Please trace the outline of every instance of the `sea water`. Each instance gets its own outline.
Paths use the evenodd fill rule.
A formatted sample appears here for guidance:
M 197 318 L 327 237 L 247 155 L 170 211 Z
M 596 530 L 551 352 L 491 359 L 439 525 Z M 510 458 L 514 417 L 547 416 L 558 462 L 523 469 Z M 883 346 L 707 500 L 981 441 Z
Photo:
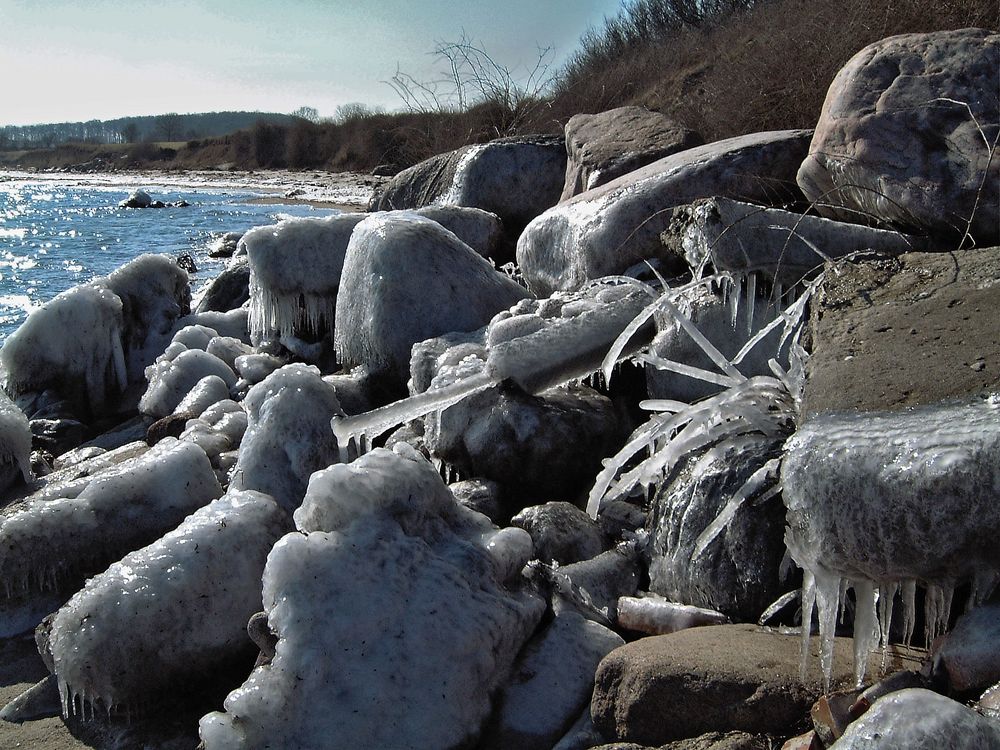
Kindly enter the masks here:
M 213 241 L 223 234 L 269 224 L 289 216 L 324 216 L 337 211 L 302 205 L 262 205 L 249 202 L 262 194 L 245 189 L 203 188 L 149 184 L 141 185 L 155 201 L 190 203 L 187 207 L 152 209 L 122 209 L 117 206 L 134 188 L 130 185 L 95 185 L 89 180 L 12 178 L 0 177 L 0 344 L 22 323 L 30 311 L 70 287 L 107 274 L 142 253 L 151 252 L 175 257 L 186 252 L 194 258 L 198 271 L 191 276 L 194 292 L 224 269 L 226 260 L 207 257 Z

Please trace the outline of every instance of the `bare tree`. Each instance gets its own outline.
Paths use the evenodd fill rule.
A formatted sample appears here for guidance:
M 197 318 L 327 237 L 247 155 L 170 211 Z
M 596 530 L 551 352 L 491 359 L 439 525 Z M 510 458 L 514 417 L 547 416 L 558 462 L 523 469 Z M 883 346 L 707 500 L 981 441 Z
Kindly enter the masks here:
M 291 115 L 314 123 L 319 122 L 319 114 L 316 108 L 308 106 L 302 106 L 291 113 Z
M 182 116 L 174 112 L 157 116 L 154 121 L 156 129 L 163 141 L 175 141 L 180 138 L 184 128 L 184 120 Z
M 439 42 L 433 53 L 447 66 L 437 79 L 420 80 L 398 68 L 392 79 L 386 82 L 402 100 L 407 110 L 417 113 L 466 111 L 470 109 L 482 107 L 489 112 L 494 136 L 512 135 L 545 100 L 545 95 L 555 77 L 552 71 L 553 51 L 551 47 L 539 48 L 531 67 L 512 68 L 500 63 L 483 46 L 464 34 L 457 42 Z
M 130 144 L 135 143 L 138 139 L 138 135 L 139 131 L 138 126 L 134 121 L 130 121 L 123 126 L 120 132 L 120 134 L 124 142 Z

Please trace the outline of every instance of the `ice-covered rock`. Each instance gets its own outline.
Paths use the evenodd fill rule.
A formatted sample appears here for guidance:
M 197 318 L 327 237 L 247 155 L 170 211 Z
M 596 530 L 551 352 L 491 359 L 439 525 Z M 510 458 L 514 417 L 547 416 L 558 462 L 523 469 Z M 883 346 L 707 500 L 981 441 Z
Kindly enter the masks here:
M 136 189 L 125 199 L 119 202 L 119 208 L 148 208 L 153 203 L 151 196 L 144 190 L 140 189 Z
M 407 378 L 412 344 L 452 331 L 472 331 L 485 325 L 492 316 L 528 296 L 526 292 L 438 223 L 413 214 L 386 213 L 372 215 L 354 229 L 344 263 L 342 291 L 337 297 L 335 342 L 339 361 L 348 368 L 364 364 L 371 374 L 380 376 L 400 390 Z
M 623 639 L 612 631 L 573 612 L 564 612 L 554 618 L 545 630 L 530 641 L 519 656 L 509 680 L 498 694 L 496 726 L 480 746 L 484 750 L 505 750 L 512 747 L 521 750 L 550 750 L 576 719 L 580 711 L 590 700 L 597 665 L 612 650 L 625 644 Z
M 849 726 L 842 737 L 831 746 L 829 750 L 881 750 L 885 748 L 906 748 L 910 750 L 992 750 L 1000 747 L 1000 724 L 951 699 L 925 689 L 913 688 L 893 693 L 875 702 L 871 709 Z
M 1000 603 L 991 603 L 967 612 L 957 622 L 953 630 L 948 634 L 934 656 L 933 673 L 943 679 L 951 694 L 981 693 L 985 689 L 1000 681 Z
M 273 372 L 286 364 L 282 359 L 273 355 L 264 353 L 249 353 L 237 357 L 234 363 L 234 368 L 243 380 L 251 386 L 262 381 Z
M 0 581 L 7 596 L 21 595 L 47 588 L 65 591 L 119 558 L 125 553 L 148 544 L 177 525 L 186 515 L 222 495 L 222 490 L 203 451 L 196 446 L 167 439 L 139 457 L 124 462 L 94 477 L 62 489 L 67 496 L 51 498 L 36 497 L 16 512 L 4 517 L 0 526 Z
M 485 258 L 498 258 L 497 253 L 504 235 L 503 224 L 495 214 L 478 208 L 463 206 L 439 206 L 433 205 L 417 209 L 415 213 L 437 222 L 457 236 L 463 242 Z
M 579 288 L 588 280 L 624 271 L 645 259 L 660 258 L 676 266 L 680 260 L 666 251 L 658 235 L 670 224 L 671 208 L 706 196 L 723 195 L 773 206 L 798 195 L 794 174 L 806 152 L 809 131 L 779 131 L 740 136 L 683 151 L 659 160 L 597 188 L 577 195 L 540 215 L 527 226 L 518 241 L 517 259 L 531 292 L 543 297 L 558 289 L 570 290 Z
M 0 390 L 0 496 L 18 480 L 29 481 L 31 476 L 29 461 L 32 447 L 32 433 L 26 415 Z
M 244 234 L 243 232 L 228 232 L 215 239 L 209 249 L 209 257 L 217 258 L 222 257 L 232 257 L 235 253 L 238 245 Z
M 192 414 L 196 417 L 201 415 L 207 408 L 218 402 L 229 399 L 229 387 L 223 379 L 216 375 L 210 375 L 200 379 L 175 408 L 174 413 Z
M 184 326 L 175 332 L 171 339 L 170 344 L 181 344 L 187 349 L 197 349 L 205 351 L 213 339 L 218 336 L 218 332 L 212 328 L 202 325 L 195 324 Z
M 214 376 L 222 380 L 228 388 L 236 384 L 237 378 L 235 373 L 220 359 L 200 349 L 189 349 L 180 352 L 173 360 L 162 357 L 153 365 L 146 369 L 149 385 L 139 404 L 140 411 L 144 414 L 155 417 L 162 417 L 172 413 L 187 395 L 203 378 Z
M 246 264 L 237 264 L 231 268 L 225 269 L 214 279 L 210 282 L 200 294 L 194 309 L 196 313 L 215 311 L 225 312 L 240 307 L 250 299 L 250 267 Z
M 647 594 L 641 597 L 619 597 L 617 604 L 617 623 L 621 628 L 653 635 L 662 635 L 694 627 L 723 624 L 729 621 L 725 615 L 717 611 L 673 602 L 660 596 Z
M 253 353 L 253 349 L 238 339 L 226 336 L 216 336 L 211 339 L 206 348 L 207 352 L 220 359 L 236 372 L 239 372 L 235 364 L 237 358 L 244 355 Z
M 440 749 L 457 747 L 475 738 L 490 710 L 490 695 L 505 681 L 517 652 L 539 622 L 545 606 L 536 596 L 502 585 L 503 558 L 485 547 L 499 535 L 488 520 L 459 506 L 425 458 L 400 444 L 395 452 L 377 449 L 348 465 L 337 465 L 312 476 L 306 500 L 295 515 L 297 526 L 309 533 L 287 535 L 271 550 L 264 575 L 264 603 L 270 629 L 279 637 L 271 663 L 256 668 L 245 684 L 227 697 L 224 712 L 203 716 L 199 729 L 207 750 L 265 747 L 375 747 Z
M 250 271 L 250 329 L 255 341 L 272 334 L 294 334 L 297 330 L 319 335 L 333 331 L 337 295 L 349 240 L 356 225 L 365 218 L 363 214 L 345 214 L 320 218 L 300 218 L 286 219 L 273 226 L 258 227 L 246 233 L 241 241 L 246 245 Z
M 651 591 L 677 602 L 720 611 L 737 621 L 755 622 L 762 612 L 789 587 L 784 585 L 779 571 L 786 549 L 783 541 L 785 513 L 780 497 L 768 492 L 776 482 L 776 466 L 769 479 L 755 484 L 750 479 L 778 455 L 792 425 L 786 424 L 783 432 L 779 425 L 770 426 L 770 434 L 748 434 L 725 440 L 684 457 L 654 496 L 647 525 L 649 532 L 647 550 Z M 700 540 L 729 506 L 744 497 L 709 545 L 701 550 Z
M 566 155 L 563 137 L 538 135 L 498 139 L 489 143 L 466 146 L 454 151 L 432 157 L 397 174 L 376 193 L 369 206 L 369 210 L 413 209 L 431 205 L 450 205 L 480 208 L 498 215 L 513 237 L 534 217 L 558 201 L 566 169 Z
M 1000 162 L 994 156 L 1000 128 L 1000 105 L 994 83 L 1000 63 L 1000 34 L 984 29 L 960 29 L 889 37 L 864 48 L 848 61 L 830 85 L 809 151 L 798 173 L 799 186 L 823 215 L 847 221 L 879 221 L 908 232 L 937 234 L 957 248 L 968 229 L 976 245 L 987 246 L 1000 240 Z
M 298 506 L 304 496 L 310 475 L 338 461 L 339 454 L 337 442 L 330 428 L 331 418 L 343 414 L 334 389 L 323 381 L 316 367 L 294 364 L 278 369 L 252 388 L 242 403 L 249 418 L 231 485 L 235 489 L 253 489 L 270 495 L 289 513 Z
M 825 261 L 868 250 L 894 254 L 932 249 L 926 238 L 879 229 L 722 198 L 708 198 L 674 209 L 669 227 L 661 236 L 668 249 L 679 256 L 683 256 L 693 270 L 708 264 L 715 270 L 741 274 L 756 272 L 786 287 L 792 287 L 819 272 Z
M 223 467 L 219 457 L 223 454 L 238 449 L 248 426 L 248 416 L 241 405 L 229 399 L 222 399 L 211 405 L 197 419 L 188 419 L 179 435 L 180 440 L 195 443 L 205 451 L 215 468 L 228 469 L 233 467 Z
M 181 319 L 177 325 L 201 324 L 214 329 L 222 336 L 234 338 L 239 340 L 246 344 L 250 344 L 249 321 L 249 311 L 246 306 L 224 312 L 212 311 L 196 312 Z
M 560 201 L 564 201 L 579 193 L 598 187 L 654 161 L 679 151 L 701 145 L 703 138 L 665 115 L 641 107 L 627 106 L 609 110 L 596 114 L 577 114 L 570 118 L 565 127 L 568 160 L 565 181 Z
M 145 548 L 132 552 L 95 577 L 53 616 L 48 635 L 48 645 L 61 692 L 64 716 L 153 706 L 156 698 L 168 689 L 184 689 L 185 680 L 204 680 L 204 675 L 253 649 L 246 633 L 246 622 L 260 608 L 260 578 L 268 552 L 290 525 L 288 517 L 270 498 L 255 492 L 232 492 L 189 515 L 177 528 Z
M 536 558 L 546 563 L 556 562 L 562 565 L 590 559 L 603 552 L 603 536 L 597 523 L 583 511 L 568 502 L 550 502 L 524 508 L 511 519 L 511 525 L 525 529 L 532 536 Z
M 581 598 L 585 605 L 599 611 L 607 621 L 614 622 L 616 618 L 616 603 L 621 596 L 636 596 L 642 571 L 639 556 L 634 544 L 624 543 L 590 559 L 555 568 L 554 579 L 556 598 L 562 600 L 553 603 L 557 611 L 565 607 L 573 608 Z M 591 614 L 585 607 L 580 612 L 586 616 Z
M 904 631 L 911 634 L 914 621 L 914 587 L 917 582 L 928 587 L 925 597 L 925 637 L 928 643 L 948 625 L 953 589 L 960 582 L 972 582 L 971 602 L 989 595 L 1000 575 L 1000 548 L 992 542 L 1000 531 L 1000 398 L 994 395 L 955 403 L 943 403 L 896 412 L 825 415 L 804 422 L 786 444 L 781 476 L 788 525 L 785 540 L 793 560 L 804 569 L 803 610 L 805 618 L 818 604 L 821 638 L 824 644 L 824 666 L 827 670 L 842 580 L 850 580 L 856 596 L 855 630 L 859 674 L 880 633 L 886 636 L 893 613 L 892 601 L 898 588 L 902 592 Z

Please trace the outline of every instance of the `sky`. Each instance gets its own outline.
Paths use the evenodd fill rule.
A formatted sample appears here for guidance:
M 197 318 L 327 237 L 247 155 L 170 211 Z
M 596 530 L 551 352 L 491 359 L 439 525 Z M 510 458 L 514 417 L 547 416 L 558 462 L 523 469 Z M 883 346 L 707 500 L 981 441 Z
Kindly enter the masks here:
M 446 68 L 432 53 L 437 43 L 468 38 L 479 43 L 500 63 L 521 74 L 537 61 L 539 48 L 551 47 L 554 67 L 571 55 L 585 31 L 617 13 L 622 0 L 286 0 L 277 3 L 260 0 L 116 0 L 0 0 L 0 126 L 162 114 L 233 110 L 291 112 L 302 106 L 315 107 L 323 117 L 333 116 L 340 105 L 357 102 L 394 111 L 403 103 L 386 82 L 400 69 L 422 82 L 437 79 Z

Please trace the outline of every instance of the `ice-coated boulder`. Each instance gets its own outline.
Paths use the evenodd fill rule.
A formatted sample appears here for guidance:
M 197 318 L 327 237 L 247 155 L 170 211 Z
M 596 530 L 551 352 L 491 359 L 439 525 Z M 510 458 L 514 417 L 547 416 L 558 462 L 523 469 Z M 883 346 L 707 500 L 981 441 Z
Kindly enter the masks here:
M 614 649 L 624 645 L 624 640 L 611 630 L 574 612 L 564 612 L 555 617 L 545 630 L 529 642 L 519 656 L 510 679 L 500 692 L 497 701 L 497 726 L 480 746 L 485 750 L 505 750 L 512 747 L 521 750 L 550 750 L 569 728 L 591 697 L 596 669 L 601 660 Z
M 564 201 L 579 193 L 598 187 L 654 161 L 670 155 L 702 144 L 704 140 L 700 136 L 663 114 L 633 105 L 609 110 L 596 114 L 577 114 L 570 118 L 565 127 L 566 145 L 568 160 L 564 186 L 560 200 Z
M 25 414 L 0 390 L 0 497 L 9 488 L 20 479 L 26 482 L 31 478 L 30 457 L 32 446 L 32 432 Z
M 528 296 L 526 292 L 437 222 L 411 214 L 384 213 L 372 215 L 354 228 L 344 264 L 342 289 L 337 299 L 335 343 L 339 361 L 348 368 L 364 364 L 373 375 L 381 375 L 398 390 L 406 383 L 412 345 L 418 342 L 452 331 L 471 331 L 482 327 L 498 312 Z
M 71 484 L 31 500 L 0 523 L 0 581 L 7 594 L 25 594 L 47 588 L 71 592 L 86 576 L 99 572 L 126 553 L 148 544 L 177 525 L 186 515 L 222 495 L 222 490 L 204 452 L 196 446 L 167 439 L 139 457 L 125 461 L 75 485 Z
M 128 378 L 122 341 L 122 303 L 120 298 L 103 285 L 90 283 L 71 288 L 31 312 L 23 324 L 6 339 L 0 353 L 4 374 L 4 389 L 13 396 L 50 389 L 69 401 L 82 418 L 105 410 L 111 401 L 126 388 Z
M 553 291 L 578 289 L 588 280 L 624 271 L 643 260 L 659 258 L 676 267 L 681 261 L 667 252 L 658 235 L 668 227 L 671 216 L 669 209 L 708 196 L 721 195 L 775 206 L 801 196 L 794 182 L 795 172 L 806 152 L 810 131 L 792 130 L 745 135 L 689 149 L 661 159 L 599 187 L 579 194 L 538 216 L 525 229 L 518 241 L 516 257 L 530 289 L 536 296 L 546 296 Z
M 288 516 L 269 497 L 253 492 L 232 492 L 189 515 L 179 526 L 145 548 L 132 552 L 93 579 L 55 614 L 48 628 L 47 643 L 62 699 L 64 716 L 143 707 L 170 689 L 185 690 L 187 680 L 197 680 L 253 649 L 246 632 L 247 620 L 260 608 L 260 578 L 269 549 L 291 526 Z
M 433 204 L 463 206 L 483 209 L 499 216 L 508 232 L 513 236 L 533 218 L 558 201 L 566 169 L 566 154 L 562 136 L 532 135 L 498 139 L 488 143 L 466 146 L 454 151 L 438 155 L 400 172 L 378 191 L 369 205 L 369 210 L 378 211 L 419 208 Z
M 172 413 L 188 394 L 204 378 L 214 376 L 222 380 L 227 387 L 232 387 L 237 381 L 236 374 L 220 359 L 200 349 L 183 349 L 172 360 L 162 355 L 153 366 L 147 368 L 148 387 L 139 404 L 140 411 L 146 415 L 159 418 Z
M 206 351 L 210 354 L 219 358 L 233 370 L 238 372 L 235 364 L 238 357 L 253 353 L 254 350 L 238 339 L 227 336 L 216 336 L 211 339 L 206 347 Z
M 249 321 L 249 311 L 245 305 L 238 308 L 224 312 L 216 311 L 208 311 L 193 313 L 180 320 L 177 325 L 191 325 L 195 324 L 202 325 L 215 329 L 219 335 L 237 339 L 246 344 L 250 344 Z
M 691 269 L 697 269 L 707 263 L 712 269 L 740 274 L 755 272 L 786 287 L 792 287 L 819 273 L 825 260 L 839 258 L 858 252 L 872 250 L 891 255 L 933 249 L 926 238 L 772 208 L 768 208 L 726 198 L 708 198 L 674 209 L 669 227 L 661 236 L 668 249 L 685 258 Z
M 255 341 L 272 334 L 293 334 L 298 330 L 319 334 L 333 331 L 336 301 L 346 250 L 354 227 L 365 217 L 361 214 L 339 214 L 323 218 L 299 218 L 287 219 L 273 226 L 258 227 L 247 232 L 242 240 L 247 249 L 250 272 L 250 328 Z
M 502 537 L 487 519 L 456 504 L 432 466 L 416 452 L 401 445 L 393 451 L 377 449 L 348 465 L 337 465 L 313 475 L 305 501 L 295 515 L 298 528 L 309 533 L 289 534 L 277 543 L 268 558 L 263 581 L 268 627 L 278 638 L 272 662 L 255 669 L 245 684 L 227 697 L 224 711 L 202 717 L 199 732 L 207 750 L 267 747 L 370 747 L 437 750 L 459 747 L 475 738 L 489 713 L 491 694 L 504 683 L 518 651 L 537 625 L 545 606 L 537 596 L 501 583 L 516 566 Z
M 150 207 L 153 201 L 150 195 L 144 190 L 140 189 L 136 189 L 125 199 L 119 202 L 119 208 L 146 208 Z
M 225 471 L 219 478 L 224 485 L 228 485 L 228 471 L 235 463 L 235 458 L 230 465 L 223 466 L 222 454 L 237 450 L 248 427 L 248 416 L 241 405 L 228 399 L 218 401 L 209 407 L 196 418 L 187 420 L 178 436 L 179 440 L 197 444 L 208 456 L 214 468 Z
M 842 736 L 831 746 L 829 750 L 882 750 L 886 748 L 906 748 L 910 750 L 983 750 L 1000 748 L 1000 724 L 951 699 L 925 689 L 913 688 L 892 693 L 875 702 L 865 714 L 850 725 Z
M 483 257 L 495 259 L 503 236 L 503 224 L 496 214 L 475 207 L 445 205 L 431 205 L 416 210 L 416 213 L 437 222 L 453 233 L 461 240 Z
M 593 558 L 603 552 L 603 536 L 597 523 L 585 512 L 570 503 L 557 501 L 528 507 L 522 510 L 511 519 L 511 525 L 525 529 L 532 537 L 536 558 L 546 563 L 556 562 L 563 565 Z
M 302 502 L 310 474 L 339 461 L 337 442 L 330 428 L 330 419 L 343 413 L 333 387 L 323 381 L 316 367 L 293 364 L 278 369 L 252 388 L 243 401 L 248 417 L 248 423 L 231 483 L 231 488 L 257 490 L 270 495 L 289 513 Z
M 962 29 L 889 37 L 860 50 L 841 70 L 830 85 L 809 151 L 798 173 L 799 186 L 823 215 L 847 221 L 875 221 L 913 233 L 931 233 L 949 241 L 951 250 L 961 244 L 967 228 L 979 247 L 1000 242 L 1000 162 L 993 153 L 1000 130 L 1000 98 L 995 84 L 1000 63 L 1000 34 L 983 29 Z
M 235 253 L 238 245 L 243 236 L 244 232 L 228 232 L 214 239 L 208 253 L 209 257 L 218 258 L 222 257 L 225 258 L 232 257 Z
M 643 597 L 620 597 L 616 605 L 618 626 L 628 630 L 654 635 L 663 635 L 694 627 L 724 624 L 730 620 L 725 615 L 714 610 L 676 603 L 655 594 L 644 593 Z
M 778 496 L 764 501 L 742 503 L 709 547 L 697 554 L 699 539 L 733 498 L 738 495 L 751 475 L 779 454 L 785 434 L 774 436 L 742 435 L 685 458 L 654 496 L 647 525 L 650 590 L 672 601 L 720 611 L 737 621 L 756 621 L 763 611 L 789 587 L 782 587 L 780 569 L 784 553 L 784 508 Z
M 913 589 L 917 581 L 929 588 L 925 596 L 925 637 L 928 644 L 948 625 L 953 588 L 961 582 L 972 582 L 972 601 L 988 596 L 1000 570 L 1000 547 L 993 542 L 1000 530 L 1000 397 L 995 395 L 918 407 L 901 412 L 872 412 L 822 415 L 804 422 L 786 443 L 781 472 L 783 499 L 787 509 L 786 544 L 793 560 L 804 569 L 803 616 L 811 615 L 814 600 L 819 606 L 821 639 L 827 644 L 832 637 L 842 578 L 851 580 L 858 603 L 855 618 L 859 670 L 877 638 L 875 586 L 890 605 L 897 588 L 902 588 L 904 629 L 911 634 L 914 620 Z
M 98 279 L 122 300 L 122 341 L 129 384 L 142 382 L 145 368 L 151 364 L 171 339 L 179 319 L 190 312 L 191 293 L 188 275 L 173 259 L 164 255 L 144 254 L 120 267 L 104 278 Z

